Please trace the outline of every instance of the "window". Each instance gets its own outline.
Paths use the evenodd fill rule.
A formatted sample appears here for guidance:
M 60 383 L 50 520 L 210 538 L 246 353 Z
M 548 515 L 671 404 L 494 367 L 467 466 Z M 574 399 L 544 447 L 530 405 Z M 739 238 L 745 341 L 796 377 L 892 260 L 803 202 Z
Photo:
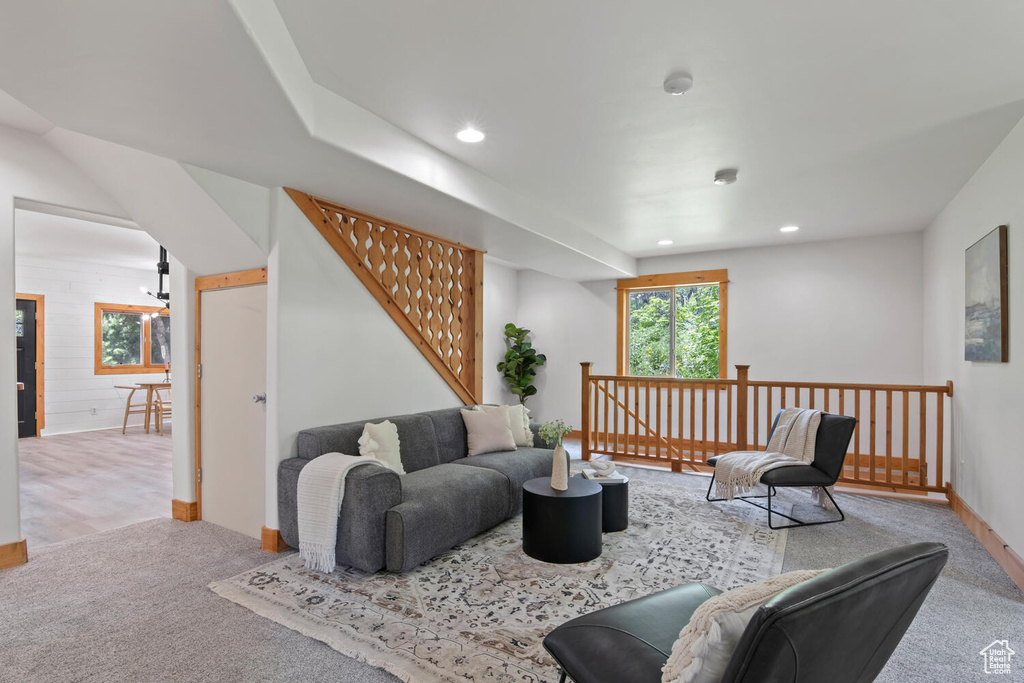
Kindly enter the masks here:
M 646 276 L 618 281 L 618 331 L 617 374 L 624 375 L 693 378 L 724 378 L 727 374 L 726 352 L 727 310 L 727 269 Z
M 164 371 L 165 365 L 170 363 L 170 318 L 168 309 L 156 307 L 95 303 L 95 374 L 155 373 Z

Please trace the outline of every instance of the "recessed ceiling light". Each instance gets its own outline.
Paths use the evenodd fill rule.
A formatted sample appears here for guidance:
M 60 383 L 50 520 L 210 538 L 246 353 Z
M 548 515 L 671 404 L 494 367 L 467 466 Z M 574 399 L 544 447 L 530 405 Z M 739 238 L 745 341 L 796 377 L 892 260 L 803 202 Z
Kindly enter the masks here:
M 785 226 L 780 228 L 780 232 L 787 233 L 795 232 L 799 230 L 799 226 L 794 225 Z
M 476 143 L 482 141 L 485 137 L 484 133 L 468 125 L 467 127 L 459 131 L 456 136 L 460 141 L 470 143 Z
M 665 80 L 663 86 L 665 93 L 676 96 L 681 95 L 689 91 L 693 85 L 693 77 L 686 73 L 674 73 Z
M 673 240 L 669 239 L 663 239 L 656 242 L 660 246 L 668 246 L 674 244 Z
M 714 182 L 717 185 L 727 185 L 736 182 L 737 178 L 738 170 L 733 168 L 726 169 L 721 169 L 715 173 Z

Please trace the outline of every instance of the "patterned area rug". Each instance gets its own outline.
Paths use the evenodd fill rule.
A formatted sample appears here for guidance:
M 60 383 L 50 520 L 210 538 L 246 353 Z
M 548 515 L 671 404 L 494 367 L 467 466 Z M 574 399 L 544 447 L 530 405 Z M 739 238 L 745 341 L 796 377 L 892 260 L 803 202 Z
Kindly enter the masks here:
M 701 581 L 725 590 L 780 574 L 787 532 L 768 530 L 763 512 L 749 505 L 707 503 L 702 489 L 671 482 L 672 474 L 653 479 L 639 472 L 630 482 L 629 529 L 604 535 L 603 555 L 589 563 L 569 565 L 546 564 L 526 556 L 521 549 L 521 515 L 404 574 L 379 573 L 371 575 L 340 566 L 331 576 L 305 570 L 296 553 L 210 586 L 216 593 L 265 617 L 321 641 L 342 653 L 383 668 L 406 681 L 548 681 L 557 679 L 557 667 L 540 642 L 552 628 L 576 616 L 688 582 Z

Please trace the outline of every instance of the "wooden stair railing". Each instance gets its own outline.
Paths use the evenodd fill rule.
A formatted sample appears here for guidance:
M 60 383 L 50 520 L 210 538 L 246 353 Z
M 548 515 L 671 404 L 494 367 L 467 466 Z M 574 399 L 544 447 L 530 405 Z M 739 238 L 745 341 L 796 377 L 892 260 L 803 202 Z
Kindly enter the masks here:
M 952 395 L 952 382 L 936 386 L 822 382 L 750 381 L 748 365 L 737 365 L 737 378 L 703 380 L 591 374 L 591 363 L 582 363 L 582 457 L 588 461 L 591 455 L 608 455 L 618 460 L 649 463 L 673 468 L 707 469 L 708 457 L 733 450 L 764 450 L 776 411 L 791 405 L 856 417 L 858 421 L 839 483 L 849 486 L 919 494 L 946 493 L 946 402 Z
M 285 187 L 286 192 L 399 327 L 465 404 L 476 404 L 482 400 L 482 355 L 483 251 L 340 205 L 334 202 Z

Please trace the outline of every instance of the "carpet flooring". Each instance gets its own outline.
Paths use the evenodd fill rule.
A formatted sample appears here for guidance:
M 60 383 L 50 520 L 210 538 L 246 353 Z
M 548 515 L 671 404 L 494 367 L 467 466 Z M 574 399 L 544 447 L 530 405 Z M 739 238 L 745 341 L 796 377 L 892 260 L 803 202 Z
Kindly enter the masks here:
M 326 645 L 259 616 L 214 594 L 206 585 L 269 562 L 274 556 L 256 549 L 253 540 L 204 522 L 188 524 L 159 519 L 41 548 L 31 555 L 30 563 L 0 573 L 0 682 L 75 681 L 99 682 L 136 681 L 349 681 L 355 683 L 398 680 L 383 671 L 342 655 Z M 847 522 L 790 531 L 783 570 L 833 566 L 887 547 L 918 540 L 941 540 L 951 548 L 949 564 L 879 681 L 987 681 L 978 652 L 992 641 L 1005 638 L 1018 653 L 1024 645 L 1024 597 L 947 506 L 840 494 L 838 501 L 847 513 Z M 703 488 L 708 479 L 630 468 L 629 476 L 655 481 L 667 476 L 680 485 Z M 1014 661 L 1012 675 L 999 677 L 1003 681 L 1024 680 L 1024 662 Z M 792 493 L 798 513 L 808 499 Z

